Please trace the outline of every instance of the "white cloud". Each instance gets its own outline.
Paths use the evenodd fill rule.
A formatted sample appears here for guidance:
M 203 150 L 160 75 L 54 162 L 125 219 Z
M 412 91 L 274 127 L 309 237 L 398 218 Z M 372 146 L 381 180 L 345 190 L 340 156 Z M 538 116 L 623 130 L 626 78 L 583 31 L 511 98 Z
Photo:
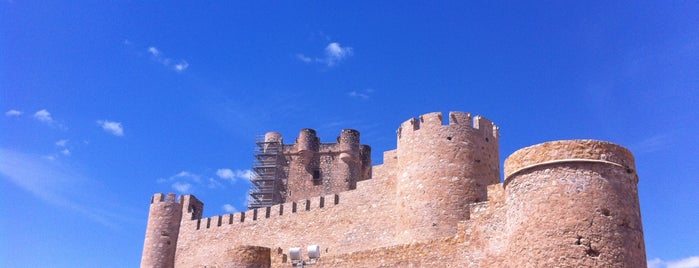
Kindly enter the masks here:
M 7 116 L 19 116 L 23 114 L 23 112 L 17 110 L 11 109 L 12 110 L 8 110 L 5 114 Z
M 353 51 L 352 47 L 342 47 L 338 42 L 333 42 L 328 45 L 325 49 L 326 55 L 326 59 L 328 66 L 334 65 L 345 58 L 352 55 Z
M 179 60 L 175 60 L 171 58 L 163 56 L 163 53 L 157 48 L 153 46 L 147 48 L 148 54 L 151 54 L 153 60 L 177 72 L 182 72 L 189 68 L 189 63 L 185 60 L 181 59 Z
M 216 189 L 224 187 L 224 185 L 220 182 L 214 178 L 209 178 L 208 182 L 208 188 L 212 189 Z
M 366 89 L 368 90 L 359 91 L 355 90 L 348 93 L 349 96 L 353 98 L 357 98 L 366 100 L 370 98 L 370 94 L 374 91 L 371 89 Z
M 71 152 L 67 149 L 65 149 L 61 151 L 62 154 L 67 156 L 71 154 Z
M 157 182 L 160 183 L 172 182 L 171 187 L 180 193 L 189 193 L 193 190 L 195 185 L 201 184 L 201 176 L 187 171 L 182 171 L 178 173 L 167 178 L 161 178 L 157 179 Z
M 223 210 L 228 213 L 236 212 L 237 211 L 235 207 L 233 205 L 229 204 L 224 204 L 222 207 Z
M 216 173 L 216 175 L 223 179 L 235 179 L 235 176 L 232 170 L 230 169 L 218 169 Z
M 302 54 L 297 54 L 297 58 L 302 61 L 308 63 L 312 62 L 313 60 L 313 59 Z
M 691 256 L 686 258 L 678 260 L 670 261 L 665 261 L 661 259 L 657 258 L 653 259 L 647 261 L 648 268 L 699 268 L 699 256 Z
M 121 123 L 119 122 L 110 121 L 106 120 L 100 120 L 96 122 L 107 132 L 112 134 L 116 136 L 123 136 L 124 134 L 123 128 Z
M 43 110 L 38 111 L 34 114 L 34 118 L 41 122 L 47 123 L 48 124 L 52 124 L 54 121 L 50 113 L 45 109 L 41 109 Z
M 191 173 L 187 171 L 182 171 L 177 174 L 171 177 L 171 179 L 175 179 L 182 178 L 191 180 L 196 182 L 200 182 L 201 178 L 201 176 L 196 174 Z
M 160 52 L 156 47 L 152 47 L 152 46 L 148 48 L 148 52 L 152 54 L 152 55 L 157 57 L 160 56 Z
M 314 62 L 324 64 L 330 67 L 334 66 L 340 62 L 353 54 L 353 48 L 346 46 L 344 47 L 340 44 L 336 42 L 331 42 L 326 46 L 324 50 L 325 54 L 323 58 L 313 58 L 300 53 L 295 56 L 302 62 L 309 63 Z
M 192 186 L 190 183 L 182 182 L 176 182 L 171 185 L 173 189 L 174 189 L 180 193 L 187 193 L 191 191 Z
M 634 145 L 633 148 L 635 152 L 650 153 L 663 150 L 669 148 L 672 144 L 672 136 L 669 134 L 658 134 L 647 138 Z
M 55 127 L 64 131 L 68 129 L 63 125 L 55 120 L 53 118 L 50 112 L 48 112 L 45 108 L 34 113 L 33 117 L 37 120 L 48 125 L 52 127 Z
M 673 261 L 667 263 L 667 268 L 699 268 L 699 256 L 693 256 L 681 260 Z
M 174 69 L 179 72 L 181 72 L 187 69 L 189 65 L 186 61 L 183 60 L 179 63 L 174 65 Z
M 241 179 L 250 180 L 254 174 L 251 170 L 235 170 L 227 169 L 223 168 L 225 169 L 218 169 L 216 173 L 216 175 L 222 179 L 231 180 L 229 181 L 234 182 L 238 179 Z
M 67 139 L 61 139 L 63 140 L 59 140 L 55 142 L 55 145 L 61 147 L 65 147 L 67 145 L 68 141 Z

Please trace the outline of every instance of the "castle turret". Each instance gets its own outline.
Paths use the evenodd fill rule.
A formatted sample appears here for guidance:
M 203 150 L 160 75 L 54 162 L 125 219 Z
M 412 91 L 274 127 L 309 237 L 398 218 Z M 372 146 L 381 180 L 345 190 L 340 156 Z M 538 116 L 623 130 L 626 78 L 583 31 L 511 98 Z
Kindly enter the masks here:
M 312 129 L 307 128 L 301 130 L 295 144 L 297 153 L 299 158 L 303 164 L 308 168 L 311 163 L 313 159 L 314 154 L 318 151 L 319 140 L 316 135 L 316 131 Z
M 499 182 L 499 151 L 497 127 L 487 119 L 477 116 L 473 119 L 469 113 L 455 112 L 449 113 L 449 125 L 443 125 L 442 114 L 438 112 L 423 115 L 418 119 L 413 118 L 403 123 L 398 130 L 398 143 L 397 147 L 398 169 L 397 188 L 399 220 L 397 227 L 398 239 L 402 242 L 440 237 L 452 236 L 456 233 L 458 221 L 469 219 L 469 204 L 486 200 L 486 186 Z
M 505 162 L 505 186 L 507 210 L 507 229 L 509 233 L 507 260 L 509 267 L 646 267 L 646 260 L 637 188 L 638 178 L 636 173 L 633 155 L 626 149 L 616 144 L 592 140 L 571 140 L 542 143 L 516 151 Z
M 182 204 L 175 201 L 175 194 L 169 194 L 165 197 L 162 193 L 157 193 L 152 197 L 149 214 L 141 263 L 141 267 L 174 267 L 176 247 L 182 215 Z
M 356 182 L 361 178 L 362 172 L 362 166 L 360 148 L 360 135 L 359 131 L 351 129 L 343 129 L 338 139 L 338 146 L 340 151 L 339 160 L 340 161 L 337 165 L 338 178 L 344 180 L 347 184 L 347 188 L 348 190 L 356 188 Z
M 281 133 L 277 132 L 267 132 L 264 137 L 265 147 L 263 151 L 264 152 L 271 150 L 274 152 L 278 151 L 276 150 L 280 150 L 282 149 L 277 147 L 280 147 L 282 143 L 283 145 L 283 139 Z

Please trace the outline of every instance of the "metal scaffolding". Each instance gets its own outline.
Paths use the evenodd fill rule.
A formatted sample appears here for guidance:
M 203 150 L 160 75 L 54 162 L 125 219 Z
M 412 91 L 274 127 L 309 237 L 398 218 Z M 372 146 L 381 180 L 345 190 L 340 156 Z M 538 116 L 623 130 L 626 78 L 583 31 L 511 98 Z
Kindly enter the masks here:
M 251 179 L 253 186 L 249 193 L 248 208 L 252 209 L 272 206 L 276 204 L 283 203 L 283 197 L 286 191 L 286 184 L 284 179 L 282 166 L 283 156 L 283 144 L 279 141 L 265 141 L 264 137 L 258 137 L 256 140 L 255 157 L 255 161 L 253 165 L 253 169 L 254 173 Z

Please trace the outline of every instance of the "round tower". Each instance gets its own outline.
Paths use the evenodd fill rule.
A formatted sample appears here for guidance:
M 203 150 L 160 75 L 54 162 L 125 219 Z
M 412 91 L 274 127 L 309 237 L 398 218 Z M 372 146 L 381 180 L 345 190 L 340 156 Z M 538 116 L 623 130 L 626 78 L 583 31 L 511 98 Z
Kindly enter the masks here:
M 175 194 L 169 194 L 164 198 L 163 193 L 157 193 L 152 198 L 149 213 L 141 264 L 141 267 L 174 267 L 176 248 L 182 214 L 182 204 L 175 201 Z
M 499 151 L 497 127 L 487 119 L 477 116 L 473 119 L 470 114 L 461 112 L 449 112 L 449 125 L 443 125 L 442 114 L 438 112 L 420 116 L 419 120 L 414 118 L 404 122 L 398 130 L 398 142 L 397 147 L 398 169 L 397 187 L 399 220 L 396 229 L 399 242 L 407 242 L 455 235 L 458 222 L 469 218 L 469 204 L 486 200 L 487 185 L 499 183 Z
M 635 169 L 634 158 L 630 151 L 618 145 L 607 142 L 591 140 L 570 140 L 548 142 L 518 150 L 505 160 L 505 186 L 507 210 L 507 228 L 509 235 L 507 263 L 511 267 L 645 267 L 646 260 L 637 188 L 638 179 Z
M 265 152 L 266 152 L 271 149 L 276 150 L 280 150 L 279 146 L 283 143 L 283 141 L 281 133 L 277 132 L 267 132 L 264 137 L 265 145 Z
M 308 165 L 313 158 L 314 152 L 317 151 L 319 141 L 316 134 L 315 130 L 307 128 L 301 130 L 297 139 L 295 146 L 300 158 L 304 165 Z
M 341 152 L 340 157 L 344 162 L 353 161 L 357 161 L 360 153 L 360 135 L 359 131 L 352 129 L 343 129 L 338 139 L 339 148 Z
M 356 187 L 357 180 L 361 178 L 361 167 L 362 163 L 360 157 L 360 135 L 359 131 L 352 129 L 343 129 L 338 139 L 338 144 L 340 152 L 339 159 L 340 163 L 338 163 L 336 171 L 339 179 L 343 179 L 347 184 L 347 190 L 355 189 Z

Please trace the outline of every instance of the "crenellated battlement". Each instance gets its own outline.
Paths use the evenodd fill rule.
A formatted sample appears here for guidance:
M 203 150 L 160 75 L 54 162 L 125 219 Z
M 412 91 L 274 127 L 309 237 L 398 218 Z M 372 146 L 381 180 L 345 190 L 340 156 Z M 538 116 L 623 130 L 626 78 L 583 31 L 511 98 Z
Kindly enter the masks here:
M 272 219 L 284 216 L 291 216 L 296 214 L 314 212 L 320 209 L 326 209 L 334 207 L 340 203 L 340 194 L 332 194 L 323 196 L 309 198 L 309 199 L 285 203 L 263 208 L 252 209 L 245 211 L 221 215 L 200 219 L 196 219 L 196 230 L 205 229 L 235 224 L 243 224 L 253 222 L 260 222 L 268 219 Z
M 451 111 L 448 116 L 448 124 L 444 126 L 443 114 L 440 112 L 429 113 L 421 115 L 417 118 L 411 118 L 403 122 L 397 130 L 398 138 L 399 140 L 404 135 L 409 135 L 413 132 L 420 130 L 437 130 L 456 126 L 469 128 L 479 130 L 487 136 L 495 138 L 499 138 L 499 129 L 493 122 L 486 118 L 481 116 L 473 116 L 469 113 Z
M 151 204 L 156 203 L 164 202 L 175 203 L 180 203 L 176 198 L 176 194 L 174 193 L 162 194 L 164 193 L 157 193 L 153 195 L 151 200 Z

